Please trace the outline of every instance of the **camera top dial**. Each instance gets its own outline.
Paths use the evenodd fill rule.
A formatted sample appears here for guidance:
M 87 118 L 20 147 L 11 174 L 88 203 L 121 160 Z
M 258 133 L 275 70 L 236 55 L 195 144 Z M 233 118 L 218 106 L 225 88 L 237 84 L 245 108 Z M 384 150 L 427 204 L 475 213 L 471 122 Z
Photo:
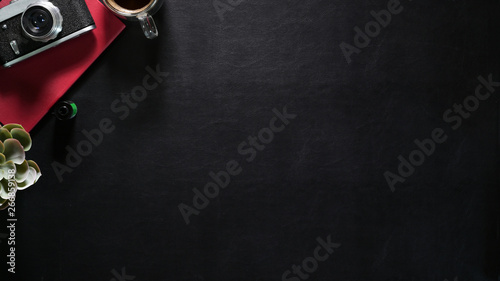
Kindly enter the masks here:
M 46 42 L 55 39 L 62 29 L 62 25 L 63 19 L 61 14 L 59 8 L 50 2 L 46 1 L 40 1 L 29 5 L 22 15 L 21 20 L 22 29 L 29 38 L 36 41 Z

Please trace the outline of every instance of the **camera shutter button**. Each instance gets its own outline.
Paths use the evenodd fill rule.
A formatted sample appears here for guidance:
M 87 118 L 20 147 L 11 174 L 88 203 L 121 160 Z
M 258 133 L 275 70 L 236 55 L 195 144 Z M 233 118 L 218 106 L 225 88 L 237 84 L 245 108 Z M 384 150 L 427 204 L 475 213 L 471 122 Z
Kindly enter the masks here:
M 19 48 L 16 40 L 12 40 L 11 42 L 10 40 L 10 45 L 15 54 L 18 55 L 20 54 Z

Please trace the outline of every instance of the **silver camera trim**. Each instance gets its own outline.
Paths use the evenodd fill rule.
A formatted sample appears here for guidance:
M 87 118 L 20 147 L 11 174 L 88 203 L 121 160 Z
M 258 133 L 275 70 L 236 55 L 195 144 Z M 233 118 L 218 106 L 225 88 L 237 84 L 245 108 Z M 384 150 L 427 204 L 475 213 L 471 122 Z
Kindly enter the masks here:
M 84 33 L 85 33 L 92 30 L 96 28 L 95 24 L 84 28 L 66 36 L 58 40 L 44 46 L 34 51 L 12 60 L 8 62 L 3 65 L 5 68 L 10 67 L 15 64 L 26 59 L 44 51 L 51 48 L 56 46 L 64 42 L 77 37 Z
M 42 0 L 31 4 L 27 6 L 26 10 L 22 13 L 21 18 L 21 26 L 23 31 L 26 36 L 35 41 L 47 42 L 56 38 L 58 34 L 62 31 L 63 18 L 58 7 L 57 7 L 51 2 L 44 0 Z M 31 8 L 35 7 L 41 7 L 46 9 L 50 14 L 52 16 L 53 22 L 51 30 L 46 34 L 41 36 L 31 35 L 26 29 L 24 25 L 23 20 L 27 11 Z
M 7 20 L 24 12 L 28 6 L 37 1 L 27 0 L 19 0 L 15 1 L 11 1 L 11 3 L 4 7 L 0 9 L 0 22 L 3 22 Z

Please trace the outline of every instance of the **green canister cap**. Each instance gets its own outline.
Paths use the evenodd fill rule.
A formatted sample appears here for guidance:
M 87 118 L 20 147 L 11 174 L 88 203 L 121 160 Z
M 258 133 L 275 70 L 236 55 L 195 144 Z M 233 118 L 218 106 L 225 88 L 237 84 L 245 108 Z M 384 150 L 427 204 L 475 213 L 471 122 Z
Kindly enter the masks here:
M 67 120 L 71 119 L 75 117 L 77 113 L 77 107 L 75 103 L 71 101 L 64 101 L 57 103 L 56 106 L 55 105 L 53 114 L 60 120 Z

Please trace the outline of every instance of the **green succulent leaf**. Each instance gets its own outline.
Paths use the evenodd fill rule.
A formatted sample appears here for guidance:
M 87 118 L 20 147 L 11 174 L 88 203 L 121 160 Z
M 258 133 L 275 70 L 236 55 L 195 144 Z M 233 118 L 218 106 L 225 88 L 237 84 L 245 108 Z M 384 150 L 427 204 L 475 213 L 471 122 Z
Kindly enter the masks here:
M 18 190 L 23 190 L 27 188 L 35 183 L 37 179 L 37 174 L 36 170 L 32 167 L 29 167 L 28 176 L 25 181 L 22 182 L 17 184 L 17 185 Z
M 5 178 L 6 179 L 13 176 L 9 172 L 9 170 L 16 170 L 16 166 L 13 161 L 8 161 L 0 165 L 0 180 Z
M 0 141 L 5 142 L 5 140 L 12 138 L 12 136 L 9 131 L 10 130 L 8 130 L 4 128 L 0 128 Z
M 5 149 L 4 154 L 8 162 L 9 161 L 13 161 L 14 163 L 19 165 L 23 163 L 25 159 L 25 153 L 24 149 L 21 144 L 17 139 L 8 139 L 4 141 Z
M 8 193 L 8 182 L 5 183 L 6 179 L 2 179 L 1 181 L 0 179 L 0 198 L 3 199 L 7 199 L 9 198 Z
M 10 123 L 11 124 L 7 124 L 2 127 L 6 129 L 9 131 L 10 131 L 15 128 L 23 129 L 24 131 L 24 129 L 20 124 L 16 124 Z
M 10 131 L 10 132 L 13 138 L 18 140 L 20 142 L 24 149 L 24 151 L 29 151 L 32 145 L 32 141 L 29 133 L 27 132 L 23 129 L 17 128 L 15 128 Z
M 17 185 L 16 185 L 15 181 L 10 181 L 6 179 L 2 179 L 1 181 L 0 179 L 0 198 L 7 199 L 11 198 L 11 195 L 13 194 L 9 194 L 9 189 L 15 188 L 14 189 L 12 192 L 13 192 L 15 197 L 15 193 L 17 189 Z M 9 182 L 11 183 L 10 185 L 9 187 Z
M 0 210 L 2 210 L 6 208 L 9 204 L 7 201 L 9 200 L 7 199 L 0 198 Z
M 35 184 L 41 176 L 41 171 L 39 167 L 36 162 L 32 160 L 29 160 L 27 161 L 29 166 L 35 169 L 36 173 Z
M 26 160 L 26 151 L 30 150 L 32 146 L 32 140 L 30 135 L 20 124 L 8 124 L 0 127 L 0 210 L 8 208 L 11 197 L 15 197 L 17 190 L 23 190 L 36 183 L 41 176 L 41 171 L 37 163 L 31 160 Z M 9 194 L 9 188 L 11 192 Z
M 18 182 L 22 182 L 26 180 L 28 176 L 29 168 L 28 162 L 25 159 L 22 164 L 18 165 L 16 165 L 16 169 L 15 180 Z

